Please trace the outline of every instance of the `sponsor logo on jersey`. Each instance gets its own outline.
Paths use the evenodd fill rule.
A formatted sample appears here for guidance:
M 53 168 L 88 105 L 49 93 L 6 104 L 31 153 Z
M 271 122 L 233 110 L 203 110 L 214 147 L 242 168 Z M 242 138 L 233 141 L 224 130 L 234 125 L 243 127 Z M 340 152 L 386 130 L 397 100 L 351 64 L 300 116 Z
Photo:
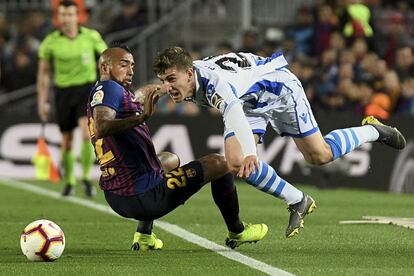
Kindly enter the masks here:
M 216 91 L 214 85 L 210 84 L 207 86 L 206 93 L 206 97 L 211 105 L 212 106 L 218 109 L 220 109 L 221 105 L 224 101 L 224 100 Z
M 216 93 L 211 97 L 211 103 L 215 108 L 220 109 L 221 106 L 224 101 L 224 100 L 221 96 Z
M 300 115 L 299 116 L 306 125 L 307 122 L 307 114 L 305 113 L 303 113 Z
M 101 104 L 103 101 L 104 95 L 104 91 L 102 90 L 98 90 L 100 91 L 96 91 L 93 96 L 91 103 L 92 108 L 93 107 L 98 104 Z

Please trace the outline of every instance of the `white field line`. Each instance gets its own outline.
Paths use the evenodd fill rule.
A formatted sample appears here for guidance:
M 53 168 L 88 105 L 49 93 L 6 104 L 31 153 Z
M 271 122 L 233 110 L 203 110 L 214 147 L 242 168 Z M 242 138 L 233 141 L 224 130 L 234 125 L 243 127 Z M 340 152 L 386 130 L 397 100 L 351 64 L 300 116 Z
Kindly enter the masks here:
M 379 216 L 362 216 L 363 220 L 353 220 L 341 221 L 338 223 L 343 224 L 385 224 L 401 226 L 409 229 L 414 230 L 414 218 L 389 217 Z
M 197 245 L 215 252 L 220 255 L 237 262 L 270 275 L 292 276 L 293 274 L 244 255 L 238 252 L 217 244 L 209 240 L 188 231 L 176 225 L 158 220 L 154 222 L 156 226 L 180 238 Z M 69 202 L 119 217 L 110 207 L 99 203 L 77 197 L 62 197 L 60 193 L 59 193 L 24 182 L 6 178 L 0 178 L 0 183 L 1 185 L 31 192 L 37 194 L 60 200 Z

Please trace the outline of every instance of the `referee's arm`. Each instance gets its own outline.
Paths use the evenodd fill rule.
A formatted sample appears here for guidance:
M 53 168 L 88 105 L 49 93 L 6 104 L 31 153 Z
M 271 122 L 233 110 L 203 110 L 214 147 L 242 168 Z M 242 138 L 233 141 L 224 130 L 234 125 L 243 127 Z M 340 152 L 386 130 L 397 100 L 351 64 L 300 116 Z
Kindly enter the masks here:
M 37 82 L 38 104 L 38 112 L 40 119 L 44 122 L 46 122 L 48 118 L 49 112 L 48 98 L 51 79 L 51 66 L 48 60 L 40 59 L 38 65 Z

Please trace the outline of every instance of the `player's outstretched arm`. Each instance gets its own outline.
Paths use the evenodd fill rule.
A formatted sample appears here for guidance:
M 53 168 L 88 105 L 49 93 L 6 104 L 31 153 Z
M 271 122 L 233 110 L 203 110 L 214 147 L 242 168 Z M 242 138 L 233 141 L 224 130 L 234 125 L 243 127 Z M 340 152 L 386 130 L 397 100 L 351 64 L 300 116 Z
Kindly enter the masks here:
M 243 160 L 241 166 L 237 172 L 237 176 L 241 178 L 246 178 L 255 171 L 255 167 L 259 165 L 257 156 L 256 147 L 256 143 L 252 132 L 250 126 L 244 113 L 242 107 L 241 103 L 236 103 L 229 107 L 229 109 L 225 112 L 224 116 L 225 120 L 234 131 L 235 135 L 241 146 L 243 154 Z
M 146 95 L 155 90 L 156 90 L 156 94 L 160 97 L 166 95 L 166 91 L 161 85 L 155 84 L 148 84 L 137 89 L 134 94 L 135 94 L 135 96 L 140 103 L 143 104 L 145 99 Z
M 158 100 L 159 96 L 156 94 L 156 90 L 149 93 L 145 99 L 144 104 L 144 110 L 142 114 L 137 115 L 122 119 L 116 119 L 116 111 L 110 107 L 104 106 L 96 106 L 93 111 L 95 131 L 95 135 L 97 139 L 116 134 L 123 132 L 145 122 L 148 118 L 152 116 L 155 110 L 155 105 Z

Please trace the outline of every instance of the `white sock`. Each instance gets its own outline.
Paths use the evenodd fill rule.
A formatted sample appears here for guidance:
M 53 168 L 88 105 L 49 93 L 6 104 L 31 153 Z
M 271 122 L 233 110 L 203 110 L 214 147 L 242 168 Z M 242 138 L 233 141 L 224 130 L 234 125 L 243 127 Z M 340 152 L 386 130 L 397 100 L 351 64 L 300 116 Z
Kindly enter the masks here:
M 246 182 L 251 185 L 260 190 L 271 195 L 282 199 L 289 205 L 297 203 L 301 201 L 303 197 L 303 193 L 292 185 L 283 179 L 279 177 L 273 168 L 269 165 L 262 161 L 259 161 L 259 169 L 250 175 Z

